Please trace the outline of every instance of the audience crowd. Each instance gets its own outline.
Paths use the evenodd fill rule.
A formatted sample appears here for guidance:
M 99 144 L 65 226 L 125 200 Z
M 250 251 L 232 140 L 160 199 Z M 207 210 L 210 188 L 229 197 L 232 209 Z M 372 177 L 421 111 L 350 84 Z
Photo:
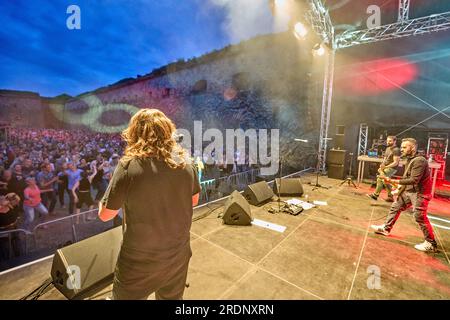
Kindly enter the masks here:
M 53 214 L 58 203 L 61 208 L 67 208 L 68 214 L 74 214 L 81 187 L 85 187 L 85 177 L 91 177 L 88 190 L 84 189 L 80 192 L 90 191 L 93 201 L 84 201 L 88 207 L 92 207 L 102 196 L 106 189 L 112 174 L 119 161 L 124 145 L 119 134 L 111 134 L 93 133 L 81 130 L 41 129 L 10 129 L 8 141 L 0 142 L 0 195 L 4 202 L 7 194 L 16 194 L 20 199 L 16 209 L 0 215 L 0 228 L 5 229 L 21 227 L 31 230 L 35 224 L 39 222 L 40 217 Z M 83 193 L 82 199 L 87 199 Z M 18 225 L 19 220 L 23 221 Z

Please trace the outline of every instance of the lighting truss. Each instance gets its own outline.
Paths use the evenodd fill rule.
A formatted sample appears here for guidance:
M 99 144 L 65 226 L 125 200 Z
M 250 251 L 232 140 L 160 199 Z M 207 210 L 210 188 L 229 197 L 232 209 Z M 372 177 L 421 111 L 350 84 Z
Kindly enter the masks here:
M 324 78 L 323 95 L 321 115 L 320 131 L 318 155 L 318 161 L 317 168 L 319 172 L 326 173 L 326 164 L 327 146 L 329 138 L 328 139 L 328 134 L 331 112 L 332 92 L 333 88 L 334 74 L 334 68 L 335 54 L 334 49 L 330 51 L 326 58 L 326 65 L 324 71 Z
M 402 22 L 408 20 L 409 18 L 409 12 L 410 4 L 410 0 L 399 0 L 399 9 L 398 18 L 398 22 Z
M 305 15 L 306 20 L 309 22 L 313 29 L 331 49 L 328 54 L 325 69 L 321 119 L 320 129 L 319 148 L 318 152 L 319 156 L 318 170 L 325 174 L 326 168 L 326 159 L 328 132 L 330 121 L 334 68 L 335 52 L 339 49 L 351 47 L 357 45 L 418 35 L 450 29 L 450 12 L 442 13 L 414 19 L 409 19 L 410 0 L 399 0 L 398 22 L 391 24 L 365 30 L 345 32 L 339 35 L 335 35 L 335 31 L 328 11 L 321 0 L 308 0 L 309 8 Z
M 368 131 L 369 129 L 367 124 L 363 123 L 361 123 L 360 126 L 359 134 L 358 149 L 358 156 L 361 155 L 365 155 L 367 151 L 368 137 Z
M 445 12 L 447 13 L 435 14 L 420 18 L 407 20 L 374 28 L 358 31 L 346 32 L 336 37 L 336 48 L 340 49 L 356 45 L 369 43 L 418 35 L 450 29 L 450 12 Z
M 334 28 L 328 11 L 323 4 L 321 0 L 308 0 L 310 8 L 306 13 L 305 16 L 306 19 L 312 27 L 315 32 L 320 36 L 323 42 L 327 44 L 331 47 L 334 45 Z

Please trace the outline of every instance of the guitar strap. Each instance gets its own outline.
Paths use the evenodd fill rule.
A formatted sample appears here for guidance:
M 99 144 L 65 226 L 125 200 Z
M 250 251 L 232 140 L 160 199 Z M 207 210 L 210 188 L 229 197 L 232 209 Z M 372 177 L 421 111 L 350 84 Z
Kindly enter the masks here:
M 407 174 L 411 166 L 418 157 L 417 157 L 413 159 L 412 159 L 407 166 L 404 172 L 402 177 L 405 178 L 407 177 Z M 402 190 L 399 192 L 398 196 L 400 197 L 406 188 L 406 186 L 402 186 Z

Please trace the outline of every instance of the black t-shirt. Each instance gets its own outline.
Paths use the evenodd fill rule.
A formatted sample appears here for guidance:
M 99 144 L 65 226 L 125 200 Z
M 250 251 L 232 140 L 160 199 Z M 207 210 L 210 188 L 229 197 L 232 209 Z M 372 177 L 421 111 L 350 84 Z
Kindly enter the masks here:
M 8 185 L 8 192 L 12 192 L 17 194 L 21 199 L 22 202 L 24 198 L 24 191 L 27 186 L 27 185 L 24 179 L 22 179 L 18 180 L 17 178 L 13 176 Z
M 66 189 L 68 188 L 68 176 L 64 173 L 66 172 L 60 172 L 62 173 L 58 175 L 61 182 L 59 185 L 61 188 Z
M 183 169 L 171 169 L 163 162 L 150 158 L 145 159 L 134 159 L 126 163 L 121 161 L 116 168 L 102 201 L 105 207 L 113 210 L 124 209 L 126 225 L 122 246 L 129 249 L 151 253 L 155 260 L 162 260 L 173 259 L 184 252 L 190 251 L 190 229 L 193 215 L 192 196 L 201 190 L 196 170 L 193 165 L 189 164 Z
M 385 154 L 383 162 L 384 165 L 388 165 L 394 162 L 394 156 L 396 156 L 400 157 L 401 153 L 399 148 L 396 146 L 391 146 L 393 147 L 388 147 L 385 152 Z M 393 169 L 397 169 L 398 166 L 394 167 L 393 168 Z
M 91 184 L 90 183 L 88 179 L 89 178 L 82 178 L 79 183 L 79 191 L 84 191 L 82 192 L 90 191 Z
M 19 214 L 19 207 L 17 206 L 5 213 L 0 213 L 0 228 L 5 228 L 3 227 L 9 226 L 16 222 L 18 218 Z

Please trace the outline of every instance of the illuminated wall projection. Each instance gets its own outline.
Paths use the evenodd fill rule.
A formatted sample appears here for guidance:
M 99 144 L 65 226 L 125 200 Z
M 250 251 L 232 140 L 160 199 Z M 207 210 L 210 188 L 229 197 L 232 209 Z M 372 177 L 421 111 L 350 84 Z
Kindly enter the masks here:
M 123 123 L 117 125 L 105 124 L 100 122 L 102 115 L 111 111 L 123 111 L 127 113 L 131 116 L 139 110 L 139 108 L 129 104 L 121 103 L 108 103 L 104 104 L 99 98 L 94 95 L 89 96 L 79 99 L 88 107 L 84 113 L 80 113 L 74 112 L 76 109 L 68 109 L 62 104 L 50 104 L 50 109 L 57 119 L 67 124 L 78 125 L 82 125 L 87 127 L 96 132 L 109 133 L 115 133 L 120 132 L 126 128 L 128 124 L 128 119 L 124 119 Z

